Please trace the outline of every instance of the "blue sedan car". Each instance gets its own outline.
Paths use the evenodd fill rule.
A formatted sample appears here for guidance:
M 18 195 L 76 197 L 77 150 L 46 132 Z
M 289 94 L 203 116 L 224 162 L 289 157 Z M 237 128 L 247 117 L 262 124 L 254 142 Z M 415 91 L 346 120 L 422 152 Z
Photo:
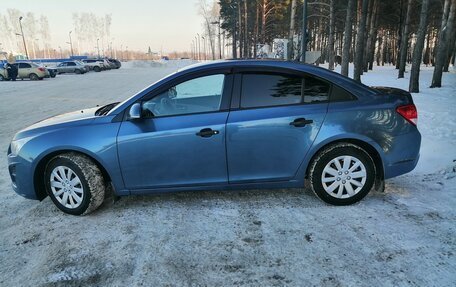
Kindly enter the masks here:
M 361 200 L 372 189 L 384 187 L 383 180 L 409 172 L 416 166 L 419 156 L 421 136 L 417 128 L 417 111 L 409 93 L 399 89 L 380 87 L 371 88 L 335 73 L 318 67 L 289 62 L 251 60 L 247 61 L 224 61 L 188 67 L 161 80 L 123 102 L 65 114 L 41 121 L 17 133 L 8 150 L 8 163 L 14 191 L 27 198 L 41 200 L 49 195 L 57 207 L 67 213 L 77 215 L 89 213 L 97 208 L 103 201 L 106 189 L 112 187 L 117 196 L 173 191 L 196 190 L 302 187 L 307 184 L 321 200 L 334 205 L 348 205 Z

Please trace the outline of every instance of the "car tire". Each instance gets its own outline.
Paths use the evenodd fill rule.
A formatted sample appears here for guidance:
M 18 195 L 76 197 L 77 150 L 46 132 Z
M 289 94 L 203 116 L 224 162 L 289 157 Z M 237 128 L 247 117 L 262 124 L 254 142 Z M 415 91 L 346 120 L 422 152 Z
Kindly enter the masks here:
M 103 202 L 106 190 L 106 184 L 102 173 L 96 164 L 87 156 L 76 153 L 65 153 L 55 157 L 47 164 L 44 177 L 46 190 L 54 204 L 61 210 L 66 213 L 74 215 L 85 215 L 97 209 Z
M 77 69 L 75 71 L 76 74 L 81 74 L 81 70 Z
M 35 81 L 39 79 L 38 75 L 33 73 L 29 75 L 29 79 L 33 81 Z
M 0 75 L 0 81 L 5 81 L 5 77 L 2 75 Z
M 350 143 L 339 143 L 330 146 L 321 151 L 314 159 L 310 166 L 308 177 L 311 189 L 320 199 L 327 203 L 334 205 L 349 205 L 357 202 L 364 198 L 372 188 L 374 184 L 376 176 L 376 172 L 375 165 L 372 158 L 365 150 L 360 147 Z
M 101 68 L 97 66 L 96 66 L 92 69 L 96 72 L 100 72 L 101 70 Z

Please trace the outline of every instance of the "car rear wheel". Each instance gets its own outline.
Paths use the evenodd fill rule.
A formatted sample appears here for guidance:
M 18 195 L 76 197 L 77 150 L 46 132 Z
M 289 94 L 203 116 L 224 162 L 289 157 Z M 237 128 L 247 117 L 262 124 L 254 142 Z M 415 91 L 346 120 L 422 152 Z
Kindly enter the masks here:
M 82 73 L 81 70 L 77 69 L 75 71 L 76 74 L 81 74 Z
M 101 70 L 101 68 L 97 66 L 96 66 L 92 69 L 96 72 L 100 72 Z
M 5 77 L 2 75 L 0 75 L 0 81 L 5 81 Z
M 77 215 L 87 214 L 97 209 L 103 203 L 106 187 L 102 173 L 96 164 L 89 158 L 83 155 L 75 153 L 65 153 L 57 156 L 50 161 L 47 166 L 45 172 L 45 183 L 46 189 L 52 200 L 59 209 L 68 214 Z
M 39 79 L 38 75 L 33 73 L 29 75 L 29 79 L 35 81 Z
M 355 203 L 359 201 L 367 195 L 372 188 L 375 181 L 376 172 L 374 163 L 370 155 L 363 149 L 355 145 L 348 143 L 340 143 L 328 147 L 318 154 L 310 166 L 309 173 L 310 186 L 314 193 L 322 200 L 330 204 L 337 205 L 347 205 Z

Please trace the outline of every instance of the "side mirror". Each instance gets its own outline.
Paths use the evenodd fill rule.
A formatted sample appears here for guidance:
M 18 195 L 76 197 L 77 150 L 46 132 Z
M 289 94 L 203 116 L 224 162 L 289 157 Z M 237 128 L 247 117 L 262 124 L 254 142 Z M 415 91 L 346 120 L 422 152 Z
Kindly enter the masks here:
M 139 103 L 135 103 L 130 107 L 129 114 L 129 119 L 140 119 L 141 117 L 141 104 Z

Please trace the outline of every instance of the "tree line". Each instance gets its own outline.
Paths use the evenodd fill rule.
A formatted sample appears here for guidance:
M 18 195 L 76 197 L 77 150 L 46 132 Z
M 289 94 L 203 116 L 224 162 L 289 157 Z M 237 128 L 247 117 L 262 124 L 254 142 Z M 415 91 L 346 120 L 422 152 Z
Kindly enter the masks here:
M 327 63 L 332 71 L 337 63 L 341 64 L 341 74 L 348 76 L 349 62 L 354 64 L 354 79 L 360 81 L 362 75 L 376 66 L 393 65 L 398 69 L 398 78 L 403 78 L 408 63 L 411 67 L 409 91 L 419 93 L 419 69 L 421 64 L 435 66 L 431 87 L 440 87 L 442 83 L 442 73 L 448 71 L 450 64 L 454 65 L 456 54 L 456 24 L 455 19 L 456 0 L 280 0 L 218 0 L 219 15 L 211 18 L 219 17 L 222 29 L 227 37 L 231 39 L 232 58 L 257 58 L 259 44 L 272 44 L 274 38 L 293 39 L 302 34 L 303 14 L 303 6 L 306 1 L 307 36 L 306 51 L 321 51 L 321 56 L 316 64 Z M 297 41 L 297 47 L 289 48 L 289 60 L 298 60 L 300 56 L 299 51 L 303 41 Z M 208 37 L 215 39 L 214 30 Z
M 51 43 L 51 36 L 49 24 L 47 16 L 41 15 L 37 16 L 31 12 L 25 13 L 17 9 L 7 9 L 5 14 L 0 14 L 0 51 L 13 52 L 21 52 L 24 50 L 19 18 L 23 17 L 21 22 L 25 41 L 29 51 L 29 57 L 33 59 L 38 58 L 42 58 L 61 57 L 63 53 L 68 54 L 71 48 L 69 45 L 70 35 L 70 31 L 67 32 L 67 41 L 62 43 L 59 47 L 59 51 L 55 50 Z M 71 34 L 74 54 L 85 54 L 92 51 L 96 54 L 108 55 L 112 53 L 112 44 L 111 29 L 112 17 L 109 13 L 103 16 L 98 16 L 93 13 L 72 13 L 73 26 L 71 30 Z

